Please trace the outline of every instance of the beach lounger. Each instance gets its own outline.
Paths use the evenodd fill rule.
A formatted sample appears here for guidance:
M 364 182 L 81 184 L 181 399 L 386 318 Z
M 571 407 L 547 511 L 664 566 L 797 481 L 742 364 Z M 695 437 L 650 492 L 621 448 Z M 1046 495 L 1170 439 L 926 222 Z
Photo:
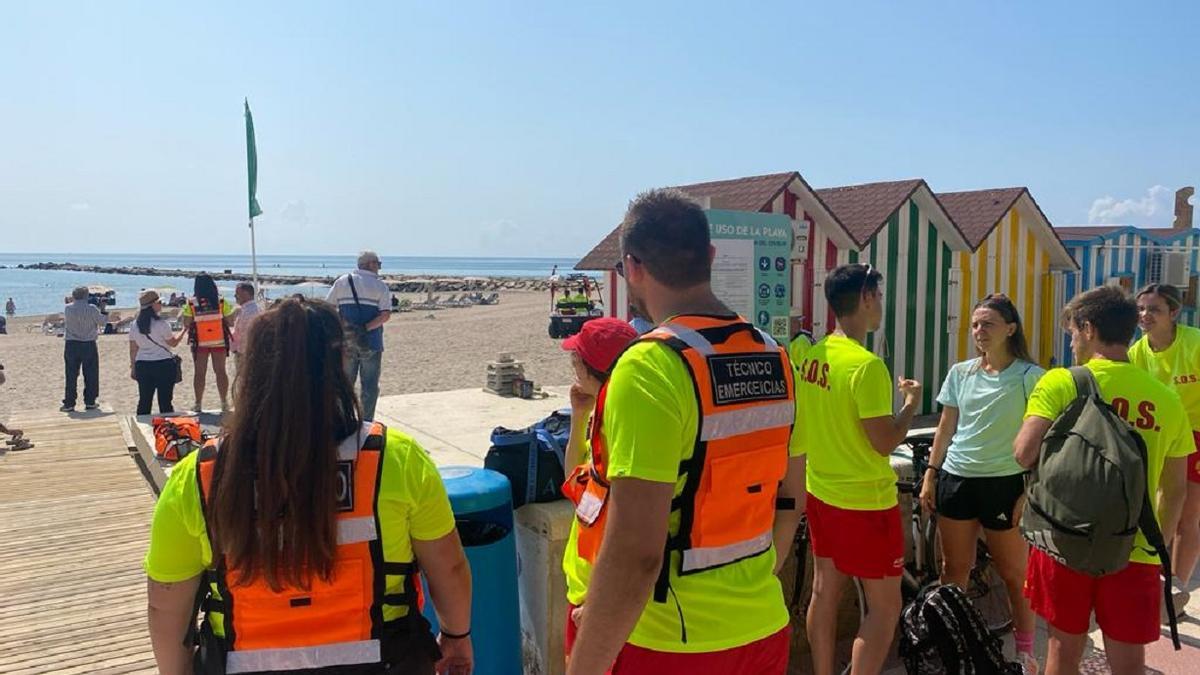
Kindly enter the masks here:
M 43 334 L 50 335 L 62 335 L 65 329 L 64 324 L 65 320 L 63 314 L 55 314 L 47 315 L 43 321 L 41 327 Z

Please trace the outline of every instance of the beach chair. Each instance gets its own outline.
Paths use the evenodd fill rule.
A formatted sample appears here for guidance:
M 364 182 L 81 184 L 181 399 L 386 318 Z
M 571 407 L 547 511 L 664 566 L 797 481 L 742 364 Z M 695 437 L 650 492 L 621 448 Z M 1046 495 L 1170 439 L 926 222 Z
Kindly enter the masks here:
M 487 297 L 480 300 L 479 304 L 486 305 L 493 305 L 498 304 L 500 296 L 499 292 L 493 292 Z
M 64 324 L 65 320 L 62 313 L 47 315 L 44 319 L 41 326 L 42 334 L 51 335 L 60 335 L 65 331 Z
M 436 310 L 445 308 L 440 303 L 441 296 L 434 296 L 434 297 L 422 302 L 413 304 L 412 308 L 416 310 Z

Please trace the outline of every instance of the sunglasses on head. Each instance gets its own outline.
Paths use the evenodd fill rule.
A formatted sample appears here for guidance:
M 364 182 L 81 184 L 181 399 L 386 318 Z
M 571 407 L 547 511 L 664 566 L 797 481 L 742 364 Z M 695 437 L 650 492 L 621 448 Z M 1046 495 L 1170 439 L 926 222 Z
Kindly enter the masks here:
M 622 259 L 617 262 L 614 267 L 615 272 L 623 279 L 625 275 L 624 258 L 627 257 L 631 258 L 634 262 L 641 263 L 640 259 L 632 254 L 627 253 L 622 255 Z
M 868 284 L 872 276 L 873 268 L 870 263 L 865 263 L 866 267 L 862 284 L 860 288 L 860 292 L 859 295 L 862 296 L 866 292 Z

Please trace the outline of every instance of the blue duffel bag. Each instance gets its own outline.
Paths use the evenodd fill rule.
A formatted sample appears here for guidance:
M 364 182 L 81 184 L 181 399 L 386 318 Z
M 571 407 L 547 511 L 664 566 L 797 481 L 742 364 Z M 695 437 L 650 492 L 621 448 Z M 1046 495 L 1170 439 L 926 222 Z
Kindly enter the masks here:
M 562 409 L 526 428 L 517 430 L 496 426 L 491 435 L 491 445 L 484 461 L 484 467 L 504 474 L 510 481 L 513 493 L 512 498 L 514 508 L 533 502 L 547 502 L 563 499 L 560 489 L 565 477 L 564 464 L 571 420 L 570 409 Z

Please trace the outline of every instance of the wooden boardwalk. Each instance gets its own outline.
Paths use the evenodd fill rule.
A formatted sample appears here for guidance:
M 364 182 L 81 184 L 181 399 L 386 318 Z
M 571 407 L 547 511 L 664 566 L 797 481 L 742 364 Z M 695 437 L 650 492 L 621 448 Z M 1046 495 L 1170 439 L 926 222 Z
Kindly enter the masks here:
M 37 446 L 30 450 L 0 453 L 0 674 L 153 673 L 155 669 L 146 626 L 145 578 L 141 565 L 148 539 L 155 497 L 130 453 L 117 415 L 44 413 L 19 413 L 5 423 L 23 430 Z

